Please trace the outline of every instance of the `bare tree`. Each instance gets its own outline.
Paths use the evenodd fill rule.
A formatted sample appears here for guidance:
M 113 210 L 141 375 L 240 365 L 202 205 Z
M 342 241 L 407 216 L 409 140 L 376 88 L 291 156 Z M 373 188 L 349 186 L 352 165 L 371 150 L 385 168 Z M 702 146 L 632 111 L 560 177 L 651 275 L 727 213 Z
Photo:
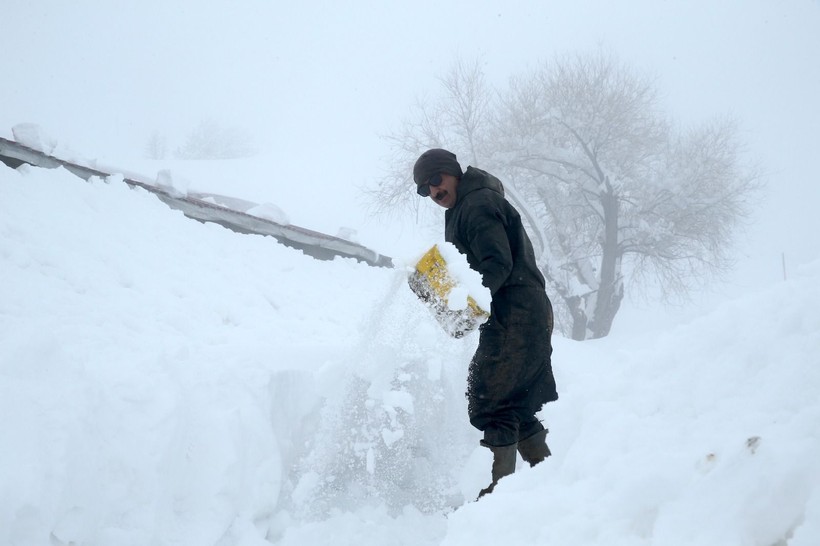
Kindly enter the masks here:
M 685 132 L 675 129 L 660 110 L 654 82 L 619 63 L 613 56 L 600 53 L 567 57 L 544 65 L 533 74 L 513 81 L 499 106 L 496 160 L 500 168 L 527 196 L 527 201 L 541 219 L 534 228 L 544 230 L 543 239 L 549 242 L 539 262 L 552 287 L 560 295 L 572 326 L 568 331 L 573 339 L 599 338 L 608 335 L 623 298 L 626 270 L 633 280 L 658 279 L 664 295 L 684 295 L 712 274 L 721 274 L 731 266 L 729 242 L 739 220 L 746 214 L 748 199 L 757 186 L 758 173 L 741 165 L 741 147 L 735 122 L 721 119 Z
M 415 187 L 412 178 L 412 168 L 420 153 L 427 149 L 441 147 L 459 151 L 461 161 L 477 164 L 485 154 L 489 145 L 491 108 L 494 93 L 487 85 L 478 61 L 470 63 L 457 59 L 445 75 L 439 78 L 444 94 L 435 102 L 418 98 L 412 109 L 412 116 L 405 121 L 398 132 L 384 136 L 391 145 L 390 171 L 373 195 L 371 206 L 378 214 L 399 210 L 419 213 L 419 201 L 409 189 Z
M 145 158 L 149 159 L 158 160 L 165 159 L 167 155 L 167 141 L 164 135 L 160 131 L 154 130 L 145 145 L 144 152 Z
M 653 79 L 635 73 L 609 54 L 600 53 L 559 58 L 511 81 L 508 88 L 497 96 L 485 86 L 478 64 L 465 71 L 461 62 L 442 80 L 445 93 L 434 109 L 419 106 L 421 123 L 408 123 L 391 139 L 402 148 L 405 160 L 395 166 L 405 173 L 402 181 L 395 177 L 385 190 L 409 197 L 408 180 L 412 162 L 425 148 L 440 146 L 469 153 L 472 165 L 488 168 L 501 176 L 507 192 L 526 221 L 558 312 L 558 324 L 564 333 L 577 340 L 607 336 L 624 297 L 626 281 L 638 289 L 657 279 L 664 297 L 684 296 L 711 276 L 730 269 L 730 242 L 759 182 L 758 172 L 744 164 L 736 124 L 731 120 L 716 120 L 690 130 L 677 129 L 661 111 Z M 476 99 L 471 92 L 482 92 L 484 99 Z

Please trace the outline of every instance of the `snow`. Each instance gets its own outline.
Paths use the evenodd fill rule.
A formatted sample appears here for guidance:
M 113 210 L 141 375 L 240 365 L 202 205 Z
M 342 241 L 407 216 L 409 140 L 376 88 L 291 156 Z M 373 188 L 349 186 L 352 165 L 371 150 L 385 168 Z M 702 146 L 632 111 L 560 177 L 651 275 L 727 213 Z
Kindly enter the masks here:
M 272 221 L 282 225 L 286 225 L 290 224 L 289 216 L 278 206 L 272 203 L 263 203 L 246 210 L 247 214 Z
M 42 127 L 37 124 L 31 123 L 20 123 L 11 128 L 11 130 L 14 140 L 33 149 L 44 153 L 48 155 L 52 154 L 57 145 L 57 141 L 46 133 Z
M 553 456 L 533 469 L 523 465 L 480 502 L 472 502 L 489 480 L 490 455 L 466 420 L 465 370 L 478 338 L 475 333 L 456 341 L 445 334 L 406 286 L 406 268 L 372 268 L 349 259 L 318 261 L 261 236 L 239 235 L 215 225 L 193 222 L 141 189 L 131 189 L 116 177 L 86 183 L 62 169 L 1 168 L 0 185 L 0 530 L 1 544 L 217 544 L 221 545 L 372 544 L 441 545 L 511 544 L 816 545 L 820 540 L 820 367 L 820 261 L 807 264 L 784 281 L 718 305 L 691 321 L 667 329 L 622 333 L 583 344 L 556 337 L 554 363 L 561 398 L 542 411 Z M 411 264 L 415 253 L 396 259 Z
M 115 175 L 85 183 L 63 170 L 0 167 L 0 544 L 101 545 L 409 545 L 552 544 L 816 546 L 820 541 L 819 401 L 820 275 L 815 155 L 818 120 L 820 9 L 817 0 L 630 1 L 628 6 L 596 0 L 535 5 L 463 2 L 365 3 L 254 3 L 248 10 L 150 1 L 132 4 L 11 2 L 4 6 L 3 69 L 10 82 L 1 89 L 0 135 L 73 161 L 79 149 L 100 159 L 78 161 Z M 417 97 L 438 97 L 441 77 L 456 58 L 479 60 L 494 86 L 556 54 L 594 50 L 602 45 L 639 70 L 654 72 L 667 108 L 684 127 L 727 114 L 738 116 L 752 156 L 761 158 L 769 183 L 738 253 L 739 269 L 681 309 L 639 306 L 640 294 L 630 288 L 609 338 L 579 343 L 556 337 L 554 358 L 560 399 L 542 412 L 554 456 L 533 470 L 523 465 L 480 502 L 471 502 L 489 479 L 490 456 L 466 419 L 465 374 L 477 337 L 449 338 L 406 287 L 406 267 L 438 240 L 440 227 L 375 218 L 365 198 L 389 167 L 388 134 L 396 132 Z M 123 176 L 242 210 L 270 203 L 296 225 L 354 240 L 394 258 L 395 270 L 368 267 L 349 259 L 320 262 L 262 236 L 242 235 L 187 219 L 144 191 L 123 185 Z M 261 147 L 254 158 L 224 161 L 137 160 L 150 134 L 179 145 L 204 118 L 247 129 Z M 464 27 L 494 38 L 491 45 L 464 41 Z
M 471 269 L 466 259 L 453 244 L 445 242 L 439 242 L 437 246 L 447 266 L 447 272 L 455 284 L 448 295 L 448 308 L 455 310 L 465 309 L 468 305 L 468 297 L 472 297 L 481 309 L 489 312 L 492 302 L 490 291 L 482 283 L 481 275 Z
M 154 184 L 157 187 L 164 190 L 174 197 L 183 197 L 187 196 L 190 185 L 190 181 L 183 177 L 177 176 L 169 169 L 163 169 L 158 171 Z

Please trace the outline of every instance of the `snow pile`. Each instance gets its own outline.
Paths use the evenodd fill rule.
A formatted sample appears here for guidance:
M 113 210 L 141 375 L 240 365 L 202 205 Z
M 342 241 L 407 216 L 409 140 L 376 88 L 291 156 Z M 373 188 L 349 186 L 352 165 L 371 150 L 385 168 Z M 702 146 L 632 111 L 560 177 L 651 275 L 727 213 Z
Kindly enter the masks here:
M 169 169 L 163 169 L 158 171 L 154 183 L 155 186 L 166 191 L 170 195 L 174 197 L 186 197 L 190 186 L 190 181 L 183 177 L 176 175 Z
M 446 544 L 493 544 L 493 538 L 515 544 L 713 544 L 809 546 L 820 541 L 820 428 L 820 368 L 816 365 L 820 347 L 820 263 L 802 277 L 721 307 L 708 316 L 655 339 L 609 339 L 579 344 L 559 340 L 555 358 L 561 400 L 548 410 L 554 455 L 549 469 L 539 467 L 501 483 L 488 501 L 468 506 L 452 517 Z M 503 534 L 494 522 L 505 521 Z
M 281 420 L 282 404 L 272 395 L 302 370 L 309 372 L 338 355 L 355 339 L 357 323 L 345 311 L 358 305 L 356 291 L 332 292 L 326 282 L 328 266 L 260 236 L 238 236 L 218 226 L 192 222 L 144 191 L 98 181 L 88 184 L 63 170 L 25 169 L 26 175 L 0 168 L 0 272 L 0 414 L 4 418 L 0 457 L 0 544 L 20 544 L 57 543 L 112 544 L 186 541 L 204 545 L 227 533 L 241 533 L 246 525 L 275 511 L 287 453 L 282 452 L 292 424 Z M 364 283 L 377 286 L 379 271 L 345 259 L 334 267 L 334 288 Z
M 215 225 L 192 222 L 148 193 L 111 180 L 86 183 L 62 170 L 0 170 L 0 544 L 378 545 L 575 544 L 812 546 L 820 542 L 820 384 L 820 263 L 795 278 L 719 308 L 707 316 L 659 336 L 632 336 L 579 343 L 556 338 L 554 362 L 561 399 L 543 411 L 554 456 L 534 469 L 521 466 L 484 500 L 471 502 L 489 479 L 489 454 L 467 422 L 463 381 L 477 335 L 455 340 L 444 334 L 406 286 L 406 271 L 367 267 L 352 260 L 317 261 L 262 236 L 238 235 Z
M 79 155 L 77 152 L 54 136 L 43 127 L 37 123 L 25 122 L 23 123 L 18 123 L 11 127 L 11 138 L 18 143 L 31 149 L 42 153 L 47 156 L 52 156 L 67 161 L 93 168 L 96 166 L 96 161 L 92 161 Z
M 468 297 L 472 297 L 481 309 L 489 312 L 492 300 L 490 292 L 482 283 L 481 275 L 470 268 L 465 256 L 461 255 L 456 247 L 452 243 L 438 242 L 438 248 L 447 265 L 447 270 L 455 284 L 448 297 L 448 305 L 452 310 L 465 309 L 468 304 Z
M 11 131 L 14 138 L 17 142 L 34 150 L 39 151 L 47 155 L 52 155 L 58 144 L 58 141 L 47 133 L 42 127 L 37 124 L 31 123 L 20 123 L 12 127 Z

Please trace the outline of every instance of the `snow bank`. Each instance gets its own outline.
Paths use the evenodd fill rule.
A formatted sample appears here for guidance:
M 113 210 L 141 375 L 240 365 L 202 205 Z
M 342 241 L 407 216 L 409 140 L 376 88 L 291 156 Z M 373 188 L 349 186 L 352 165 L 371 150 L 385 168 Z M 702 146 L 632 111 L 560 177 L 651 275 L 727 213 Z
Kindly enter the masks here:
M 359 295 L 343 287 L 361 283 L 377 286 L 376 270 L 345 259 L 333 263 L 333 286 L 327 283 L 328 266 L 260 236 L 239 236 L 221 227 L 190 221 L 144 191 L 130 189 L 124 184 L 86 183 L 63 170 L 22 169 L 19 173 L 0 168 L 0 272 L 0 410 L 4 428 L 0 457 L 0 543 L 114 544 L 129 543 L 214 543 L 220 536 L 238 532 L 276 510 L 288 448 L 286 441 L 295 422 L 281 422 L 282 403 L 273 396 L 298 371 L 309 373 L 347 348 L 356 337 L 356 323 L 346 310 L 358 306 Z
M 783 544 L 807 546 L 820 540 L 817 505 L 820 494 L 820 396 L 820 367 L 816 366 L 820 348 L 820 279 L 816 266 L 798 278 L 725 305 L 698 320 L 653 339 L 608 339 L 580 344 L 559 339 L 554 356 L 561 400 L 549 409 L 550 440 L 554 455 L 547 463 L 504 480 L 487 501 L 468 505 L 451 517 L 445 544 L 564 544 L 763 545 Z
M 471 502 L 489 479 L 489 454 L 467 423 L 463 381 L 477 336 L 454 340 L 444 334 L 406 286 L 405 270 L 367 267 L 352 260 L 316 261 L 262 236 L 243 235 L 186 219 L 146 192 L 115 181 L 86 183 L 61 170 L 0 170 L 0 544 L 366 544 L 616 544 L 808 546 L 820 542 L 820 368 L 820 263 L 803 270 L 800 276 L 719 308 L 696 321 L 658 336 L 628 336 L 581 343 L 556 338 L 554 362 L 561 399 L 543 411 L 554 456 L 534 469 L 521 467 L 480 502 Z

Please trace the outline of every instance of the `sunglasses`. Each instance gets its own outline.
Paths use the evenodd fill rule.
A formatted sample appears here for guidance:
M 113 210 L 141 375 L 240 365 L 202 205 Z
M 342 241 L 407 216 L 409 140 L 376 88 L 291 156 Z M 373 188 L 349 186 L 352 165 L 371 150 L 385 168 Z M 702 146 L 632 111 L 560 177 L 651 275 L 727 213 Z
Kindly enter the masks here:
M 428 179 L 426 183 L 422 184 L 417 187 L 417 192 L 420 196 L 424 197 L 428 197 L 431 193 L 430 188 L 432 186 L 436 187 L 442 185 L 442 178 L 441 174 L 435 174 Z

